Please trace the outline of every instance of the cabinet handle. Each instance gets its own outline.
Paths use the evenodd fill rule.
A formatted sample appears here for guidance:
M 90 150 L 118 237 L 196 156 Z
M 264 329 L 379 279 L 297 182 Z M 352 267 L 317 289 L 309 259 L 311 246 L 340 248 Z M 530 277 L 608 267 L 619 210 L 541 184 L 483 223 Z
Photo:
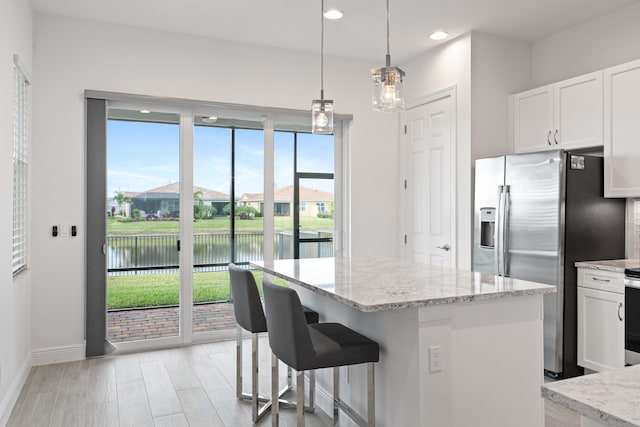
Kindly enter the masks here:
M 618 310 L 618 317 L 620 321 L 623 321 L 624 310 L 623 309 L 624 307 L 622 303 L 619 303 Z M 621 308 L 623 311 L 623 315 L 621 315 Z
M 556 146 L 559 142 L 558 141 L 558 133 L 559 133 L 557 129 L 556 128 L 554 135 L 554 139 Z
M 549 147 L 550 146 L 552 145 L 551 138 L 550 140 L 552 132 L 551 129 L 548 133 L 547 139 Z
M 597 281 L 608 283 L 610 282 L 610 279 L 602 279 L 594 277 L 592 277 L 592 280 Z

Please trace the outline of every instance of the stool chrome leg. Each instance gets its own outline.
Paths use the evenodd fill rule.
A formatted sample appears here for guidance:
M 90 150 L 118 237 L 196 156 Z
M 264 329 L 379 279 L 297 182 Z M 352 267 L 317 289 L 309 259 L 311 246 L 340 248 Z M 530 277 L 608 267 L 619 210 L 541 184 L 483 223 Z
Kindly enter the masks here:
M 251 366 L 252 378 L 252 387 L 251 391 L 252 397 L 252 419 L 255 424 L 258 420 L 258 391 L 259 387 L 258 382 L 258 334 L 253 333 L 252 336 L 252 362 Z
M 279 427 L 279 361 L 276 356 L 272 352 L 272 368 L 271 377 L 272 381 L 271 394 L 271 403 L 272 401 L 271 411 L 272 427 Z
M 334 427 L 339 427 L 339 404 L 340 400 L 339 395 L 339 367 L 334 367 L 333 370 L 333 423 Z
M 367 364 L 367 380 L 368 404 L 367 409 L 368 413 L 367 424 L 368 427 L 375 427 L 375 385 L 374 374 L 375 366 L 372 362 Z
M 310 370 L 309 373 L 310 382 L 309 387 L 309 407 L 304 409 L 310 412 L 314 412 L 315 410 L 315 395 L 316 381 L 315 370 Z
M 236 326 L 236 395 L 238 399 L 242 398 L 242 381 L 243 383 L 242 376 L 242 328 L 238 323 Z
M 305 423 L 304 412 L 304 403 L 305 399 L 304 382 L 304 371 L 297 371 L 296 374 L 296 387 L 297 385 L 296 396 L 297 401 L 296 405 L 296 409 L 297 427 L 304 427 Z

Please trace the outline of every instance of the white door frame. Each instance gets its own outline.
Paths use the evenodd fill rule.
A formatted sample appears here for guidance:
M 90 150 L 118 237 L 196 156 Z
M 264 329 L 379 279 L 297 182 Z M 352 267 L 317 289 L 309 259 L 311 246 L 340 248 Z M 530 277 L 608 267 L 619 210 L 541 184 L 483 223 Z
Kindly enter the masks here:
M 405 237 L 408 233 L 408 226 L 405 215 L 407 200 L 405 181 L 408 180 L 406 158 L 407 152 L 406 111 L 447 97 L 451 97 L 451 119 L 450 123 L 451 127 L 450 170 L 451 187 L 454 191 L 454 195 L 451 198 L 451 211 L 452 215 L 451 232 L 451 253 L 452 265 L 457 267 L 458 263 L 457 252 L 457 230 L 458 226 L 457 197 L 458 190 L 457 181 L 457 86 L 455 85 L 437 91 L 414 101 L 405 109 L 401 118 L 400 135 L 399 141 L 402 141 L 399 159 L 400 164 L 399 169 L 399 212 L 398 210 L 400 228 L 399 245 L 399 253 L 401 258 L 405 260 L 409 260 L 408 244 L 406 244 Z

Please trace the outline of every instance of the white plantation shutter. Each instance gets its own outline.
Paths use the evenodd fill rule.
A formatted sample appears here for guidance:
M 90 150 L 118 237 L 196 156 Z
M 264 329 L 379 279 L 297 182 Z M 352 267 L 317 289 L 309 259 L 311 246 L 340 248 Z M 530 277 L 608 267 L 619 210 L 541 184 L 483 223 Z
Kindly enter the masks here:
M 15 59 L 14 64 L 14 136 L 13 159 L 13 260 L 13 275 L 15 276 L 27 268 L 27 243 L 28 221 L 28 136 L 28 93 L 29 81 Z

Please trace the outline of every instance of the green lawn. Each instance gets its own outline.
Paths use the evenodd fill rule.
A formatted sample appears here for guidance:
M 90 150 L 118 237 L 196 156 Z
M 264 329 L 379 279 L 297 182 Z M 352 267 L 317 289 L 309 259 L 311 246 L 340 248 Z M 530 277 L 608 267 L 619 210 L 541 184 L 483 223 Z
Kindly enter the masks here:
M 111 276 L 107 278 L 108 309 L 172 305 L 179 303 L 179 275 L 174 273 L 167 274 L 145 274 L 121 276 Z M 229 300 L 229 283 L 228 272 L 193 273 L 194 302 L 205 302 Z M 142 235 L 175 234 L 179 233 L 179 221 L 143 221 L 121 222 L 116 218 L 107 216 L 107 225 L 108 235 Z M 194 222 L 194 233 L 228 232 L 230 225 L 229 217 L 217 217 L 210 219 L 198 220 Z M 310 231 L 333 230 L 334 223 L 333 219 L 309 217 L 301 217 L 301 229 Z M 249 220 L 236 219 L 236 231 L 241 232 L 263 232 L 263 218 L 254 218 Z M 276 231 L 292 230 L 292 217 L 275 217 L 275 227 Z M 262 271 L 253 271 L 261 292 Z
M 107 217 L 107 234 L 112 235 L 157 234 L 170 234 L 179 232 L 179 221 L 144 221 L 121 222 L 115 217 Z M 230 219 L 227 217 L 213 217 L 215 218 L 198 220 L 194 222 L 194 233 L 220 232 L 228 231 L 230 228 Z M 301 229 L 310 231 L 329 230 L 333 230 L 334 224 L 334 219 L 311 217 L 301 217 L 300 220 Z M 244 220 L 236 219 L 235 224 L 237 232 L 263 232 L 263 218 L 252 218 L 254 219 Z M 275 217 L 275 231 L 291 231 L 293 227 L 293 221 L 292 217 Z
M 113 309 L 170 305 L 179 304 L 179 276 L 175 272 L 166 274 L 146 274 L 108 277 L 107 286 L 108 309 Z M 228 300 L 230 296 L 229 287 L 229 272 L 217 272 L 194 273 L 193 281 L 194 295 L 194 302 L 207 302 Z M 263 273 L 259 271 L 252 271 L 256 280 L 261 296 L 262 294 L 262 281 Z M 286 282 L 280 279 L 275 279 L 278 283 L 286 285 Z

